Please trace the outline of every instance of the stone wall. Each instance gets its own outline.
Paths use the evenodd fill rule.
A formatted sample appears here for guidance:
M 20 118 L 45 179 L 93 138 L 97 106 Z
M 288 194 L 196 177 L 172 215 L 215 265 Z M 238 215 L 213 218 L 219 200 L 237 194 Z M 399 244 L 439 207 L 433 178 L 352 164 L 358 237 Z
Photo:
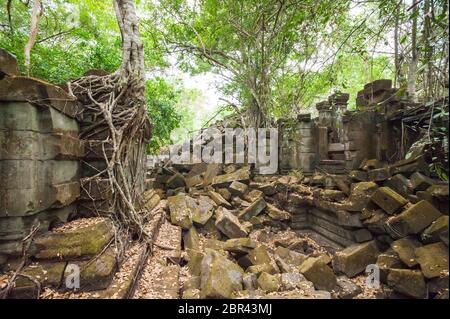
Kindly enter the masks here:
M 284 173 L 294 170 L 301 170 L 305 175 L 309 175 L 317 169 L 333 174 L 344 174 L 358 168 L 365 159 L 374 159 L 387 164 L 403 159 L 411 145 L 421 137 L 417 127 L 421 126 L 426 128 L 432 115 L 433 109 L 428 102 L 427 105 L 400 100 L 396 93 L 398 89 L 392 88 L 392 80 L 379 80 L 366 84 L 363 90 L 359 92 L 356 100 L 357 110 L 347 110 L 349 95 L 345 93 L 332 94 L 327 100 L 317 103 L 318 117 L 309 122 L 304 120 L 311 115 L 307 114 L 300 115 L 297 119 L 283 119 L 279 120 L 280 138 L 279 149 L 280 166 L 280 172 Z M 445 104 L 448 108 L 448 98 L 433 103 L 437 105 Z
M 65 92 L 60 88 L 51 84 L 32 78 L 20 76 L 15 59 L 5 51 L 0 50 L 0 218 L 0 267 L 13 257 L 22 255 L 22 239 L 27 236 L 35 224 L 42 233 L 58 223 L 64 222 L 72 215 L 76 214 L 76 200 L 80 193 L 80 169 L 79 158 L 85 153 L 83 144 L 78 138 L 79 126 L 75 118 L 79 108 L 78 104 Z

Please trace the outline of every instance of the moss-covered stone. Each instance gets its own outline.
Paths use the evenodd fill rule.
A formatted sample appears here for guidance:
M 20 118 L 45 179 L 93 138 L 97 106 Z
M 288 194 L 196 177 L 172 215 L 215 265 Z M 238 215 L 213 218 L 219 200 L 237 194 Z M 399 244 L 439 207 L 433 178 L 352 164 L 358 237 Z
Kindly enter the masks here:
M 427 287 L 424 278 L 420 270 L 398 269 L 391 269 L 389 273 L 387 281 L 389 286 L 398 292 L 414 298 L 427 298 Z
M 262 272 L 259 276 L 257 280 L 258 286 L 262 289 L 267 292 L 274 292 L 279 290 L 281 286 L 281 279 L 279 275 L 272 275 L 265 272 Z
M 333 290 L 336 286 L 337 282 L 336 277 L 331 268 L 327 265 L 319 258 L 310 257 L 305 260 L 299 268 L 299 270 L 309 281 L 313 282 L 316 289 L 329 291 Z
M 439 243 L 430 244 L 425 246 L 419 247 L 415 249 L 415 253 L 417 257 L 417 261 L 420 265 L 420 267 L 425 277 L 429 279 L 441 276 L 443 274 L 448 273 L 449 269 L 449 252 L 447 247 L 443 243 L 439 242 Z
M 101 220 L 94 224 L 73 230 L 61 232 L 51 232 L 37 238 L 36 239 L 34 244 L 36 253 L 34 253 L 34 257 L 38 259 L 56 259 L 60 260 L 87 259 L 100 253 L 106 244 L 110 242 L 114 234 L 112 223 L 107 220 Z
M 215 251 L 209 250 L 203 259 L 201 266 L 201 298 L 230 298 L 233 292 L 242 290 L 242 280 L 244 272 L 239 266 Z

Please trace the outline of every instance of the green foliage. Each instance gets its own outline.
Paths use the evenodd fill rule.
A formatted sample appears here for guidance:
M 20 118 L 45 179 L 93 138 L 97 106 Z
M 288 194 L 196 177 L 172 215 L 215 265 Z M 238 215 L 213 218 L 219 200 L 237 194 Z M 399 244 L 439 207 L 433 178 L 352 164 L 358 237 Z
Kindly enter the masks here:
M 176 110 L 176 106 L 180 99 L 181 92 L 172 85 L 160 78 L 154 78 L 146 82 L 146 90 L 147 106 L 149 115 L 155 125 L 153 131 L 153 135 L 148 147 L 148 152 L 152 154 L 157 152 L 162 146 L 172 143 L 171 137 L 171 133 L 174 129 L 179 127 L 182 117 Z

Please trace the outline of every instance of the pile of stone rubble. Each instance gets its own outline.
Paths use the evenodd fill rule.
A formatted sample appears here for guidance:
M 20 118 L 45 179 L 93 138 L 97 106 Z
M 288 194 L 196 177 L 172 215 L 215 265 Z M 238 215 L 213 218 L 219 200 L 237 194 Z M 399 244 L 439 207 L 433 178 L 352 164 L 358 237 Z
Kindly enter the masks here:
M 182 298 L 329 298 L 448 298 L 448 184 L 438 182 L 423 174 L 420 159 L 416 158 L 385 166 L 375 160 L 364 161 L 359 170 L 352 171 L 348 176 L 319 173 L 309 177 L 295 176 L 252 176 L 249 166 L 202 164 L 162 168 L 148 181 L 153 189 L 152 198 L 156 201 L 167 197 L 169 221 L 183 229 L 183 250 L 181 264 L 185 263 L 188 270 L 182 279 Z M 365 272 L 368 265 L 377 265 L 380 273 L 380 289 L 370 289 L 365 282 Z

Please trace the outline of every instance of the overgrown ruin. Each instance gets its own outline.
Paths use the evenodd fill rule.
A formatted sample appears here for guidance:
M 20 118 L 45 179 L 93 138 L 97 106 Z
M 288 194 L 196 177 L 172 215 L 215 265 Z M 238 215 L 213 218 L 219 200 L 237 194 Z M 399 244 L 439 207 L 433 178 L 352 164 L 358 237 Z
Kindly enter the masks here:
M 279 121 L 279 174 L 256 176 L 253 164 L 174 164 L 169 161 L 158 162 L 147 170 L 143 207 L 136 207 L 150 241 L 141 241 L 135 236 L 119 234 L 111 219 L 114 213 L 112 184 L 106 176 L 86 178 L 104 170 L 112 146 L 102 140 L 100 131 L 94 138 L 83 135 L 90 123 L 78 116 L 83 105 L 61 87 L 20 75 L 14 58 L 5 51 L 0 50 L 0 191 L 0 289 L 4 298 L 290 298 L 294 299 L 351 298 L 448 298 L 448 182 L 441 182 L 429 168 L 438 160 L 448 169 L 448 138 L 432 131 L 434 125 L 448 126 L 448 116 L 434 117 L 439 112 L 448 112 L 448 97 L 426 105 L 406 101 L 398 98 L 390 80 L 380 80 L 367 84 L 357 97 L 358 111 L 347 111 L 348 94 L 335 94 L 316 105 L 318 116 L 314 118 L 309 114 Z M 232 118 L 213 125 L 218 129 L 240 126 L 239 120 Z M 372 285 L 366 282 L 376 267 L 381 283 Z

